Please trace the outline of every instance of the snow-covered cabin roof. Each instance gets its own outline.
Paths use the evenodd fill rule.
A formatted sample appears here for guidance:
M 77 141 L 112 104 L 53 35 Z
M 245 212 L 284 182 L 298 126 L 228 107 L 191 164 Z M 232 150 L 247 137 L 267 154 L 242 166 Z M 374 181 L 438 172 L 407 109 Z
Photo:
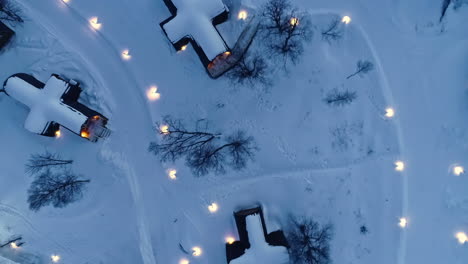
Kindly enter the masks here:
M 244 254 L 238 258 L 231 260 L 230 264 L 256 264 L 260 263 L 277 264 L 285 264 L 289 263 L 289 257 L 288 252 L 286 248 L 281 246 L 271 246 L 266 242 L 260 214 L 255 214 L 246 216 L 246 226 L 249 238 L 250 248 L 246 250 Z
M 68 83 L 54 75 L 43 86 L 43 88 L 40 87 L 40 82 L 31 77 L 34 81 L 30 81 L 26 78 L 21 78 L 28 75 L 22 75 L 15 75 L 11 77 L 5 82 L 4 87 L 8 95 L 27 106 L 30 110 L 29 114 L 25 122 L 25 128 L 33 133 L 44 134 L 51 122 L 57 123 L 75 133 L 79 134 L 84 123 L 87 121 L 88 117 L 72 107 L 62 102 L 61 97 L 71 87 Z
M 177 10 L 175 16 L 166 22 L 161 23 L 165 32 L 172 43 L 176 43 L 185 38 L 190 38 L 198 44 L 210 61 L 214 60 L 219 55 L 227 51 L 228 47 L 220 34 L 215 27 L 213 20 L 220 15 L 229 11 L 222 1 L 223 0 L 164 0 L 167 1 L 171 1 Z

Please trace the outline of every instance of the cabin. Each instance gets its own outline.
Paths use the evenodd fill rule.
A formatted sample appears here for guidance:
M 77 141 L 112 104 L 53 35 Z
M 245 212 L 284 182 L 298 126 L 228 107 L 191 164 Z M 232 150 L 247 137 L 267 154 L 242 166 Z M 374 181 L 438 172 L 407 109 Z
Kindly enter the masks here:
M 226 58 L 231 54 L 230 49 L 221 35 L 216 26 L 226 21 L 229 15 L 229 11 L 225 4 L 220 0 L 163 0 L 172 15 L 160 24 L 162 29 L 172 44 L 176 51 L 185 50 L 188 44 L 190 43 L 200 58 L 203 65 L 207 68 L 211 67 L 217 60 Z
M 41 82 L 31 75 L 23 73 L 18 73 L 8 78 L 3 85 L 4 91 L 7 95 L 26 106 L 30 110 L 23 127 L 29 131 L 47 137 L 55 137 L 60 136 L 60 127 L 64 128 L 92 142 L 96 142 L 99 138 L 107 138 L 110 134 L 110 130 L 106 128 L 108 121 L 106 117 L 82 104 L 78 100 L 82 91 L 79 83 L 73 80 L 68 81 L 56 74 L 52 74 L 49 80 L 45 83 Z
M 4 23 L 0 21 L 0 49 L 3 49 L 10 41 L 15 34 L 15 32 L 5 24 Z
M 239 211 L 234 213 L 235 220 L 239 236 L 239 240 L 231 243 L 226 243 L 226 251 L 227 263 L 232 264 L 256 264 L 260 263 L 277 264 L 289 264 L 289 259 L 288 250 L 289 246 L 283 232 L 280 230 L 268 233 L 262 208 L 260 206 L 255 208 Z

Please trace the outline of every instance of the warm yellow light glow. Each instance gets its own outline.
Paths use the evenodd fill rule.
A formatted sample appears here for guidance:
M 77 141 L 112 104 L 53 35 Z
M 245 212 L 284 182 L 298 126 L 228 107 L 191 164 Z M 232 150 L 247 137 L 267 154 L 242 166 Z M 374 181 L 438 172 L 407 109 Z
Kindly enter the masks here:
M 183 45 L 185 46 L 182 46 L 180 50 L 183 51 L 185 51 L 187 49 L 187 45 Z
M 185 259 L 181 259 L 179 262 L 179 264 L 189 264 L 190 263 L 189 260 Z
M 168 175 L 171 180 L 175 180 L 177 179 L 177 175 L 175 174 L 177 174 L 177 170 L 173 169 L 171 169 L 168 171 Z
M 130 53 L 128 49 L 127 49 L 123 51 L 122 54 L 122 58 L 125 60 L 130 60 L 131 58 L 131 57 Z
M 230 56 L 231 54 L 231 52 L 229 51 L 227 51 L 223 54 L 226 56 Z
M 81 135 L 81 137 L 85 138 L 89 138 L 89 133 L 85 131 L 82 131 L 80 135 Z
M 395 116 L 395 110 L 392 108 L 387 108 L 386 111 L 385 115 L 387 118 L 391 118 Z
M 351 17 L 347 16 L 344 16 L 342 19 L 342 23 L 349 24 L 352 20 L 351 21 Z
M 290 19 L 290 23 L 292 26 L 296 26 L 299 25 L 299 19 L 294 17 Z
M 226 242 L 226 243 L 230 244 L 230 245 L 234 243 L 235 242 L 235 238 L 230 236 L 229 236 L 225 238 Z
M 399 226 L 402 228 L 408 227 L 407 226 L 408 224 L 408 220 L 405 218 L 400 218 L 399 222 Z
M 238 19 L 241 20 L 246 20 L 248 16 L 248 12 L 245 10 L 241 10 L 238 14 Z
M 19 247 L 16 242 L 11 242 L 10 245 L 11 248 L 14 249 L 18 249 Z
M 196 257 L 201 256 L 202 254 L 202 249 L 199 247 L 193 247 L 192 250 L 192 255 Z
M 61 0 L 65 3 L 69 3 L 71 1 L 69 0 Z
M 58 130 L 55 132 L 55 136 L 56 138 L 60 138 L 61 136 L 61 132 L 62 131 Z
M 98 17 L 92 17 L 89 21 L 92 28 L 95 28 L 93 29 L 97 30 L 101 29 L 102 25 L 103 24 L 99 23 Z
M 51 258 L 52 261 L 56 263 L 60 261 L 60 259 L 61 259 L 59 255 L 52 255 Z
M 160 128 L 160 133 L 166 135 L 170 133 L 169 128 L 169 126 L 167 125 L 162 125 Z
M 464 168 L 461 166 L 455 166 L 453 169 L 453 173 L 457 176 L 461 176 L 459 175 L 464 174 Z
M 217 212 L 219 208 L 218 205 L 219 204 L 213 203 L 212 204 L 208 206 L 209 211 L 212 213 L 213 213 Z
M 458 232 L 455 237 L 457 238 L 460 244 L 464 244 L 468 242 L 468 237 L 466 233 L 462 232 Z
M 154 101 L 159 100 L 161 96 L 159 92 L 158 94 L 158 88 L 155 86 L 150 87 L 147 91 L 147 98 L 152 101 Z
M 405 167 L 405 166 L 404 162 L 400 161 L 396 161 L 398 162 L 395 162 L 395 170 L 398 171 L 404 171 Z

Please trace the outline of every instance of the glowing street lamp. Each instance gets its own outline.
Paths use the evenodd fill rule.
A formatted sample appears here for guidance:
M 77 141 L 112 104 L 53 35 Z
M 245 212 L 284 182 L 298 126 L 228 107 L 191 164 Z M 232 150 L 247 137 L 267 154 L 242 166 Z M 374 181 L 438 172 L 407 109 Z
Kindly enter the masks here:
M 89 21 L 92 28 L 96 30 L 97 30 L 101 29 L 102 25 L 103 24 L 99 23 L 98 17 L 92 17 Z
M 177 179 L 177 175 L 175 174 L 177 174 L 177 170 L 173 169 L 171 169 L 168 171 L 168 175 L 171 180 L 175 180 Z
M 396 161 L 398 162 L 395 162 L 395 170 L 398 171 L 404 171 L 405 167 L 405 166 L 404 162 L 400 161 Z
M 190 263 L 189 260 L 185 259 L 181 259 L 179 262 L 179 264 L 189 264 Z
M 399 221 L 399 226 L 402 228 L 406 228 L 408 224 L 408 222 L 407 218 L 400 218 Z
M 55 136 L 56 138 L 60 138 L 61 137 L 61 133 L 60 129 L 55 132 Z
M 147 91 L 147 98 L 152 101 L 154 101 L 159 100 L 161 96 L 159 92 L 158 94 L 158 88 L 155 86 L 150 87 Z
M 226 240 L 226 243 L 231 245 L 235 242 L 235 238 L 231 236 L 227 236 L 229 237 L 226 237 L 225 242 Z
M 202 254 L 202 249 L 199 247 L 193 247 L 192 250 L 192 255 L 196 257 L 201 256 Z
M 290 19 L 290 22 L 291 26 L 298 26 L 299 24 L 299 19 L 295 17 L 294 17 Z
M 352 20 L 350 16 L 344 16 L 342 19 L 342 23 L 347 24 L 349 24 Z
M 169 126 L 167 125 L 162 125 L 160 128 L 160 133 L 164 135 L 166 135 L 170 133 L 169 130 Z
M 385 111 L 385 115 L 387 118 L 391 118 L 395 116 L 395 110 L 392 108 L 387 108 Z
M 69 0 L 61 0 L 65 3 L 69 3 L 71 1 Z
M 10 244 L 10 248 L 15 249 L 19 249 L 19 247 L 17 243 L 15 242 L 11 242 Z
M 238 14 L 238 19 L 241 20 L 246 20 L 248 16 L 248 12 L 245 10 L 241 10 Z
M 187 49 L 187 45 L 183 45 L 185 46 L 182 46 L 180 50 L 183 51 L 185 51 Z
M 214 213 L 218 211 L 219 207 L 217 203 L 212 203 L 212 204 L 208 206 L 208 210 L 212 213 Z
M 53 255 L 52 254 L 51 259 L 54 263 L 58 263 L 60 261 L 61 257 L 58 255 Z
M 464 244 L 468 242 L 468 237 L 466 233 L 462 232 L 458 232 L 455 236 L 460 244 Z
M 461 166 L 456 166 L 453 168 L 453 172 L 456 176 L 460 176 L 460 175 L 465 173 L 464 168 Z
M 123 51 L 122 54 L 122 58 L 125 60 L 130 60 L 131 58 L 131 57 L 130 53 L 128 49 L 127 49 Z

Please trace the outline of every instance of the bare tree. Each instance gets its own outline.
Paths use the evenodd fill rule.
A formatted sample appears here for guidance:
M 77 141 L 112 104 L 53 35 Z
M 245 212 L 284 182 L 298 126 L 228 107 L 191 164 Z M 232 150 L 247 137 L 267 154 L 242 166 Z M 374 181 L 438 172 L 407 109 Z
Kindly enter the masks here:
M 251 55 L 246 54 L 227 74 L 227 76 L 232 82 L 237 83 L 242 85 L 247 84 L 252 86 L 258 83 L 265 85 L 269 85 L 270 81 L 268 77 L 268 65 L 266 62 L 259 54 Z
M 308 219 L 296 220 L 291 220 L 291 225 L 287 233 L 287 239 L 290 246 L 289 251 L 292 263 L 297 264 L 327 264 L 331 263 L 330 250 L 330 241 L 332 238 L 332 226 L 329 224 L 321 226 L 315 221 Z
M 64 168 L 64 167 L 72 164 L 74 160 L 68 160 L 61 158 L 59 154 L 46 151 L 46 152 L 39 154 L 32 154 L 25 166 L 26 172 L 32 175 L 51 168 Z
M 36 211 L 45 206 L 52 204 L 53 207 L 57 208 L 61 208 L 82 198 L 84 189 L 90 180 L 81 179 L 80 176 L 74 174 L 68 170 L 60 172 L 54 172 L 50 170 L 45 170 L 33 181 L 28 191 L 28 202 L 31 210 Z
M 329 43 L 341 39 L 343 36 L 343 29 L 341 26 L 341 22 L 338 20 L 340 19 L 335 18 L 326 28 L 322 30 L 321 35 L 322 33 L 322 39 L 326 40 Z
M 367 60 L 359 60 L 356 65 L 356 71 L 352 74 L 347 77 L 347 79 L 349 79 L 357 75 L 359 75 L 361 76 L 373 70 L 374 68 L 374 67 L 373 63 Z
M 326 96 L 324 100 L 328 105 L 335 106 L 343 106 L 352 102 L 357 98 L 357 94 L 356 92 L 347 90 L 341 91 L 335 88 Z
M 295 64 L 297 62 L 304 50 L 303 43 L 312 39 L 312 35 L 311 24 L 309 15 L 305 12 L 301 12 L 292 6 L 289 0 L 271 0 L 265 5 L 263 14 L 264 18 L 264 22 L 262 26 L 262 30 L 264 34 L 268 49 L 272 55 L 280 55 L 283 59 L 285 64 L 289 61 Z
M 205 175 L 211 172 L 220 173 L 225 173 L 226 165 L 236 170 L 240 170 L 246 167 L 247 163 L 254 158 L 254 151 L 257 150 L 253 138 L 248 136 L 243 131 L 238 131 L 226 137 L 220 133 L 208 132 L 208 121 L 199 119 L 193 129 L 187 129 L 181 120 L 174 120 L 170 116 L 166 116 L 163 121 L 165 129 L 158 129 L 162 137 L 161 142 L 150 142 L 149 151 L 158 156 L 162 162 L 170 161 L 174 162 L 180 158 L 185 157 L 186 164 L 196 176 L 200 176 Z M 156 125 L 160 128 L 161 124 Z
M 20 23 L 24 22 L 24 21 L 21 16 L 21 11 L 18 6 L 13 3 L 9 0 L 0 0 L 0 20 L 3 21 L 15 22 Z

